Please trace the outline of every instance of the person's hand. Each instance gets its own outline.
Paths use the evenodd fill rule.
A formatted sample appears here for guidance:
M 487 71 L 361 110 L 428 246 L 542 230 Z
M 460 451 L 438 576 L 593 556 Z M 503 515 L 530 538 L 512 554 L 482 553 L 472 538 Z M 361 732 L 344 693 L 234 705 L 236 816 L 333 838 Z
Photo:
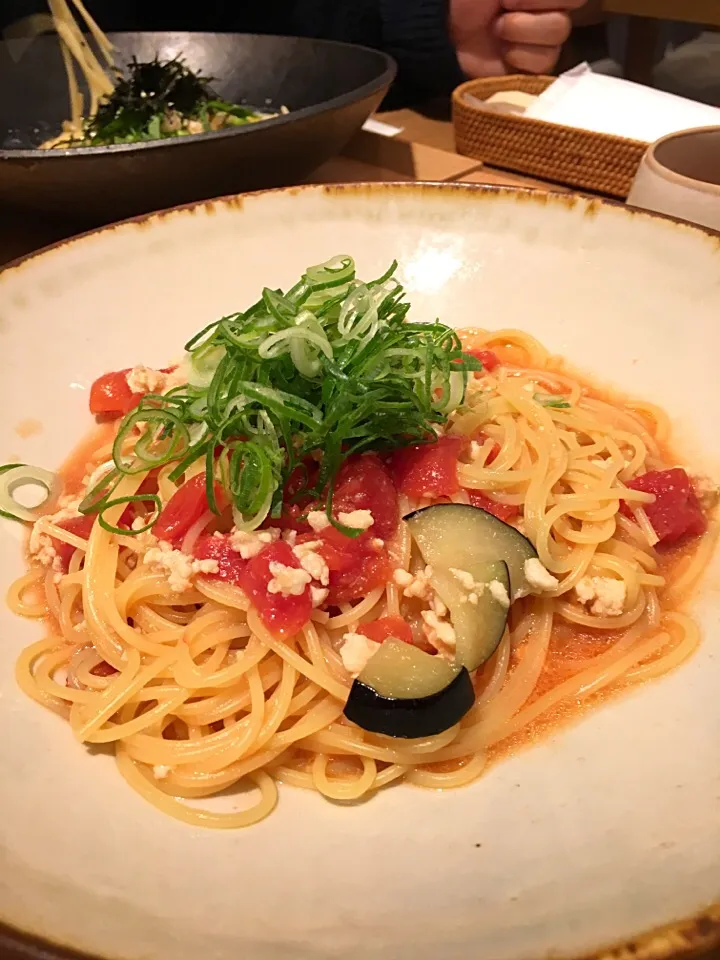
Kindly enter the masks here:
M 550 72 L 557 61 L 562 45 L 567 39 L 571 30 L 569 12 L 583 6 L 586 0 L 450 0 L 450 20 L 451 34 L 461 69 L 470 78 L 501 75 L 516 71 L 536 74 Z

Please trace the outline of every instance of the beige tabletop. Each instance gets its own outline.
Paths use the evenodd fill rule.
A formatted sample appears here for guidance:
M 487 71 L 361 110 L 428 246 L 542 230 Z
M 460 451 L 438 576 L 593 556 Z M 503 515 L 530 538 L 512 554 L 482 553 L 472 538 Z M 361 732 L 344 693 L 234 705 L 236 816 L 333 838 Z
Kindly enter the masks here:
M 431 180 L 435 181 L 485 183 L 528 187 L 557 191 L 567 191 L 565 187 L 485 166 L 477 160 L 459 155 L 455 151 L 452 125 L 449 121 L 436 119 L 408 110 L 380 114 L 378 119 L 401 130 L 392 137 L 362 131 L 348 146 L 342 155 L 326 163 L 311 177 L 309 182 L 322 183 Z M 41 217 L 31 218 L 24 214 L 13 214 L 0 209 L 0 265 L 67 237 L 68 230 Z

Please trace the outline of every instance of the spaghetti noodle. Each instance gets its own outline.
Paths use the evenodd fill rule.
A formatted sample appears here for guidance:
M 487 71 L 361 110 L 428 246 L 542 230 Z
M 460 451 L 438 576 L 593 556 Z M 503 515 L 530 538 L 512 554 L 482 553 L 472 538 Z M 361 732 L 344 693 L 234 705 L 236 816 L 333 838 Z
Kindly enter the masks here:
M 48 5 L 59 40 L 67 78 L 70 109 L 70 118 L 63 126 L 63 134 L 43 145 L 47 148 L 76 140 L 82 140 L 84 135 L 84 100 L 78 82 L 77 68 L 86 82 L 89 94 L 89 117 L 94 116 L 102 99 L 112 94 L 115 85 L 111 77 L 116 72 L 112 45 L 80 0 L 48 0 Z M 70 2 L 82 18 L 97 46 L 100 57 L 93 50 L 87 41 L 70 7 Z M 100 58 L 106 62 L 104 67 Z
M 653 405 L 605 397 L 571 374 L 527 333 L 468 331 L 463 345 L 485 365 L 469 382 L 466 396 L 440 428 L 441 439 L 453 438 L 454 493 L 421 498 L 403 486 L 391 458 L 383 462 L 398 488 L 402 512 L 440 500 L 480 505 L 529 537 L 547 574 L 533 594 L 513 602 L 499 647 L 474 676 L 475 704 L 459 724 L 432 736 L 403 740 L 359 728 L 342 714 L 353 680 L 343 654 L 348 637 L 390 618 L 404 618 L 414 641 L 444 657 L 447 652 L 427 621 L 443 621 L 442 605 L 423 582 L 422 563 L 403 520 L 386 542 L 374 536 L 371 547 L 390 560 L 382 581 L 351 601 L 332 597 L 332 578 L 301 585 L 301 593 L 318 590 L 315 606 L 298 629 L 283 633 L 272 630 L 250 591 L 222 575 L 229 552 L 209 560 L 197 544 L 233 538 L 236 563 L 252 564 L 268 549 L 283 545 L 289 550 L 323 535 L 323 524 L 303 537 L 307 517 L 240 535 L 228 513 L 202 509 L 182 535 L 183 570 L 164 564 L 153 529 L 139 534 L 152 504 L 131 498 L 157 496 L 162 515 L 182 484 L 168 479 L 176 462 L 123 476 L 113 492 L 113 504 L 83 533 L 72 533 L 73 505 L 35 523 L 31 569 L 11 588 L 8 603 L 18 615 L 44 620 L 47 636 L 23 652 L 17 666 L 17 681 L 28 695 L 65 718 L 79 742 L 112 746 L 121 775 L 139 794 L 162 811 L 189 824 L 228 828 L 247 826 L 268 816 L 277 803 L 279 782 L 317 791 L 331 800 L 359 800 L 398 780 L 430 788 L 456 787 L 477 779 L 495 754 L 599 694 L 662 675 L 687 659 L 700 641 L 697 624 L 677 607 L 706 565 L 716 537 L 712 519 L 703 535 L 688 527 L 673 550 L 651 523 L 664 494 L 648 492 L 638 478 L 666 474 L 673 466 L 667 417 Z M 75 505 L 108 469 L 113 447 L 107 433 L 81 465 L 65 473 L 65 495 Z M 208 797 L 252 786 L 256 795 L 238 811 Z M 139 438 L 136 430 L 124 438 L 123 455 L 131 457 Z M 50 538 L 56 553 L 37 562 L 43 538 Z M 186 469 L 181 482 L 190 483 L 200 467 Z M 335 494 L 342 497 L 342 473 Z

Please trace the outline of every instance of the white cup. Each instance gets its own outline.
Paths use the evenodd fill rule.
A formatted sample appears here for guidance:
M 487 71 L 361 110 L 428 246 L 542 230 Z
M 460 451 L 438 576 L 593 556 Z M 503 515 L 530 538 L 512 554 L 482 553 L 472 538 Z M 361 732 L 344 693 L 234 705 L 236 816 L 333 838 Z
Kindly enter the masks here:
M 666 136 L 649 147 L 642 160 L 628 198 L 628 204 L 648 210 L 669 215 L 720 231 L 720 127 L 708 127 L 684 131 Z

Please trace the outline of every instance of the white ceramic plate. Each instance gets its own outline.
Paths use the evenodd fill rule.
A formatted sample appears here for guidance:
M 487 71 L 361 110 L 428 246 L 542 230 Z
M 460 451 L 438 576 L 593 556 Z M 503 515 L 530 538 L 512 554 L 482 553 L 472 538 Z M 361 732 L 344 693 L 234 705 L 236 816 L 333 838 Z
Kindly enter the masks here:
M 266 822 L 239 832 L 198 831 L 159 814 L 127 788 L 107 756 L 91 755 L 74 743 L 64 722 L 24 698 L 15 687 L 12 662 L 39 630 L 0 611 L 0 920 L 49 939 L 104 956 L 164 960 L 266 960 L 340 958 L 533 960 L 552 955 L 577 955 L 699 911 L 720 897 L 720 656 L 720 574 L 714 563 L 693 606 L 705 632 L 701 650 L 688 664 L 495 767 L 474 786 L 443 794 L 400 786 L 356 807 L 329 804 L 318 796 L 282 787 L 279 809 Z M 717 239 L 682 225 L 582 200 L 453 186 L 386 186 L 295 189 L 197 206 L 103 230 L 29 259 L 0 276 L 0 462 L 13 456 L 53 467 L 88 427 L 87 388 L 96 374 L 140 362 L 161 366 L 176 356 L 187 336 L 216 318 L 250 304 L 263 285 L 289 285 L 306 265 L 348 251 L 364 275 L 377 275 L 396 257 L 417 317 L 466 326 L 521 326 L 598 378 L 661 404 L 672 414 L 683 453 L 720 476 L 717 412 L 720 407 L 720 246 Z M 0 580 L 6 585 L 21 569 L 19 530 L 10 525 L 1 531 Z M 16 424 L 39 420 L 43 431 L 21 440 Z

